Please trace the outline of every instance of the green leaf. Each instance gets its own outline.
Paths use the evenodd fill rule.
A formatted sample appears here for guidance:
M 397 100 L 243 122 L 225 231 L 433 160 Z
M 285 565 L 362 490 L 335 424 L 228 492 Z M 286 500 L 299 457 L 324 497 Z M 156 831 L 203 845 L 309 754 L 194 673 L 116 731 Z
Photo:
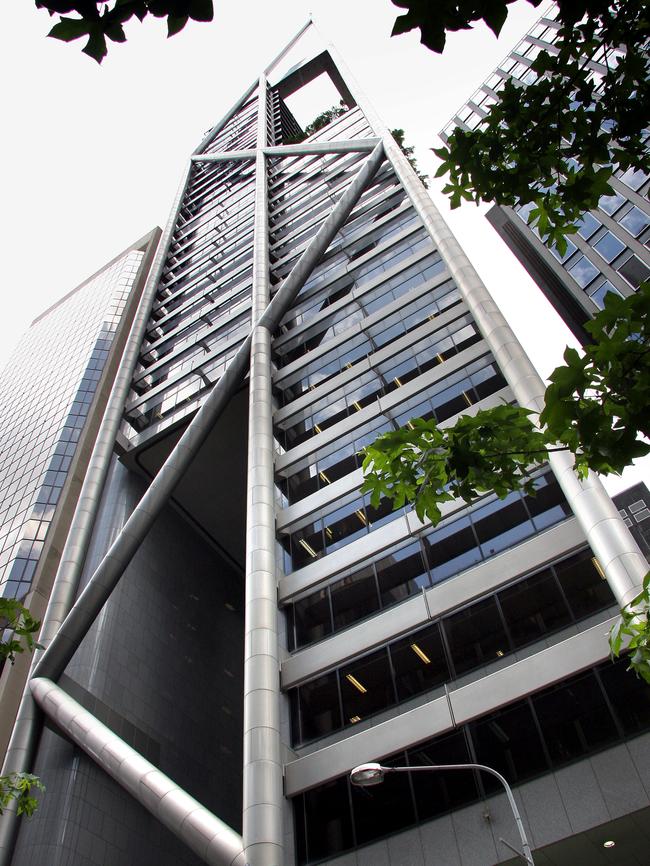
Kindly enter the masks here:
M 68 42 L 88 34 L 91 26 L 90 22 L 80 19 L 73 19 L 63 17 L 49 32 L 47 36 Z
M 185 26 L 188 20 L 188 16 L 175 17 L 170 15 L 167 19 L 168 34 L 168 38 L 180 32 Z
M 189 16 L 192 20 L 207 22 L 213 20 L 214 14 L 213 4 L 212 0 L 190 0 L 188 11 Z

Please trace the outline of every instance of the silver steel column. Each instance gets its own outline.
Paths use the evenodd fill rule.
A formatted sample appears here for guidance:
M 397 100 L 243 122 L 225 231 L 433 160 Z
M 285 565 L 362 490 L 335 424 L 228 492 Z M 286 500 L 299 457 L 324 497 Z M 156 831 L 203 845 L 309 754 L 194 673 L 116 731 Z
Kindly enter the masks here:
M 543 408 L 544 383 L 461 247 L 432 201 L 396 142 L 350 74 L 331 45 L 330 50 L 352 94 L 376 133 L 381 135 L 387 156 L 445 263 L 518 402 L 538 412 Z M 573 457 L 565 451 L 549 454 L 550 465 L 604 572 L 618 603 L 622 607 L 634 598 L 648 569 L 648 564 L 597 476 L 592 472 L 585 481 L 580 481 L 573 470 Z
M 139 351 L 174 228 L 190 176 L 191 166 L 189 161 L 172 206 L 166 227 L 160 239 L 129 334 L 89 461 L 85 477 L 54 581 L 39 636 L 39 641 L 45 648 L 49 645 L 73 605 L 96 518 L 125 404 L 129 391 Z M 28 678 L 19 707 L 4 763 L 2 773 L 27 772 L 31 769 L 40 728 L 40 716 L 33 702 Z M 18 826 L 12 803 L 0 818 L 0 866 L 8 864 L 13 853 Z M 37 650 L 34 654 L 30 672 L 30 677 L 42 652 Z
M 245 866 L 241 839 L 231 828 L 184 791 L 175 783 L 135 751 L 54 683 L 44 678 L 35 678 L 30 683 L 35 700 L 50 719 L 75 743 L 82 749 L 108 774 L 156 818 L 210 866 Z
M 271 331 L 258 323 L 252 334 L 250 370 L 245 608 L 244 669 L 243 841 L 246 862 L 254 866 L 283 866 L 282 762 L 279 717 L 280 687 L 279 668 L 277 590 L 275 570 L 275 514 L 274 510 L 271 369 Z M 267 79 L 263 74 L 259 80 L 253 275 L 252 320 L 258 322 L 269 302 L 268 184 L 264 149 L 267 144 Z

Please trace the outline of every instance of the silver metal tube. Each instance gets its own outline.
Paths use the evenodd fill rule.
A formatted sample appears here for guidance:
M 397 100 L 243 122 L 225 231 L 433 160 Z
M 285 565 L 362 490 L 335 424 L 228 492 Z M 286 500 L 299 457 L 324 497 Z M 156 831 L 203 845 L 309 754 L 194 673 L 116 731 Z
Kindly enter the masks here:
M 214 139 L 223 129 L 236 113 L 245 103 L 250 97 L 256 89 L 258 83 L 256 80 L 245 92 L 242 96 L 231 108 L 217 124 L 207 133 L 197 148 L 193 151 L 193 155 L 201 154 L 210 144 Z
M 244 685 L 243 840 L 246 862 L 252 866 L 279 866 L 283 863 L 282 756 L 279 720 L 280 693 L 277 594 L 275 567 L 275 529 L 271 371 L 271 331 L 257 323 L 252 338 L 249 384 L 249 417 L 244 651 Z M 253 322 L 260 319 L 269 302 L 268 184 L 264 148 L 267 143 L 267 88 L 265 76 L 261 76 L 258 93 L 258 119 L 253 266 Z
M 123 354 L 97 435 L 51 592 L 38 640 L 45 648 L 49 645 L 73 605 L 96 517 L 125 403 L 129 391 L 138 354 L 182 201 L 190 176 L 191 166 L 188 162 L 173 203 L 166 227 L 160 239 L 124 349 Z M 32 766 L 40 728 L 40 716 L 34 706 L 29 685 L 25 685 L 9 743 L 2 773 L 28 772 Z M 0 866 L 8 864 L 13 853 L 18 826 L 15 811 L 9 806 L 0 818 Z M 38 649 L 34 654 L 31 667 L 33 671 L 40 655 Z
M 377 136 L 371 138 L 317 142 L 288 145 L 268 146 L 264 150 L 265 156 L 292 156 L 315 155 L 334 153 L 340 153 L 372 151 L 380 140 Z
M 205 154 L 201 153 L 196 153 L 191 156 L 191 160 L 195 162 L 224 162 L 238 160 L 256 159 L 256 149 L 246 149 L 248 150 L 231 151 Z
M 499 772 L 488 766 L 480 764 L 470 763 L 466 764 L 457 764 L 399 767 L 380 767 L 385 773 L 403 772 L 408 773 L 421 771 L 425 772 L 463 770 L 476 770 L 488 773 L 498 779 L 504 788 L 514 817 L 521 840 L 523 853 L 519 852 L 526 862 L 534 866 L 532 854 L 523 823 L 511 789 L 507 781 Z
M 375 132 L 382 137 L 386 154 L 411 201 L 456 283 L 460 292 L 519 403 L 538 412 L 542 410 L 545 385 L 485 286 L 392 136 L 350 74 L 332 45 L 329 50 L 342 72 L 353 96 Z M 582 482 L 573 471 L 573 457 L 565 451 L 549 454 L 549 463 L 604 572 L 619 605 L 623 607 L 637 595 L 649 566 L 598 477 L 593 472 Z
M 30 684 L 34 699 L 46 715 L 77 745 L 157 819 L 210 866 L 244 866 L 245 862 L 241 838 L 232 829 L 193 798 L 116 735 L 54 683 L 44 678 L 34 678 Z
M 36 667 L 34 674 L 56 680 L 64 670 L 78 646 L 118 582 L 142 541 L 195 455 L 243 379 L 249 365 L 249 356 L 252 337 L 249 335 L 163 465 L 96 570 Z M 267 307 L 258 324 L 273 332 L 304 284 L 316 263 L 348 216 L 362 192 L 379 168 L 383 160 L 383 149 L 380 143 L 367 160 Z
M 281 62 L 288 53 L 300 39 L 305 32 L 312 26 L 311 14 L 307 21 L 299 30 L 296 34 L 275 58 L 270 63 L 265 69 L 263 74 L 267 79 L 277 64 Z

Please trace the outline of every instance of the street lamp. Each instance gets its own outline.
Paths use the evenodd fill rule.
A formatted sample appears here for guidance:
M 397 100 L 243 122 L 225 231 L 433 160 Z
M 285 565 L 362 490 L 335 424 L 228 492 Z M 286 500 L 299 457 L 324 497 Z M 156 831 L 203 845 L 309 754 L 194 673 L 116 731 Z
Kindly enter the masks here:
M 453 770 L 477 770 L 486 772 L 497 778 L 504 788 L 520 835 L 522 851 L 518 850 L 501 838 L 500 841 L 524 859 L 530 866 L 534 866 L 532 854 L 512 791 L 506 779 L 498 772 L 492 768 L 484 765 L 471 763 L 463 764 L 385 767 L 377 763 L 367 763 L 355 767 L 350 774 L 350 779 L 353 785 L 360 787 L 371 787 L 382 783 L 386 773 L 431 772 Z

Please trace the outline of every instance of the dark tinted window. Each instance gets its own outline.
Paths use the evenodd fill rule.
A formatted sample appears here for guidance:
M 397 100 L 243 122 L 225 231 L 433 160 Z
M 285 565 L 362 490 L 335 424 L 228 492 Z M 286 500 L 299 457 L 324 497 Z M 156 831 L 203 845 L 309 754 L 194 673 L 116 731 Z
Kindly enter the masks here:
M 341 727 L 340 706 L 336 673 L 332 672 L 299 687 L 298 691 L 301 737 L 303 741 L 323 736 Z
M 440 527 L 425 539 L 425 550 L 434 583 L 459 572 L 480 561 L 482 557 L 469 518 L 465 516 L 445 526 Z
M 600 575 L 595 567 L 591 550 L 586 550 L 556 565 L 555 570 L 574 615 L 578 620 L 615 603 L 612 591 L 606 581 Z
M 352 797 L 354 820 L 358 844 L 363 844 L 408 826 L 415 822 L 415 815 L 408 774 L 394 774 L 387 776 L 383 784 L 368 788 L 360 788 L 352 786 Z M 404 766 L 404 756 L 400 755 L 393 763 Z M 389 766 L 394 761 L 386 761 Z
M 543 732 L 552 761 L 559 764 L 573 760 L 590 751 L 611 742 L 617 738 L 616 727 L 593 673 L 590 672 L 572 680 L 570 685 L 557 687 L 533 698 L 533 704 Z
M 394 703 L 395 697 L 390 670 L 387 650 L 383 649 L 339 669 L 343 706 L 344 724 L 353 724 Z
M 441 771 L 439 772 L 420 772 L 412 774 L 412 780 L 419 820 L 425 820 L 478 799 L 479 794 L 474 771 Z M 464 734 L 461 730 L 438 738 L 424 748 L 413 749 L 407 754 L 410 766 L 425 766 L 437 764 L 468 763 L 471 759 Z
M 348 784 L 346 778 L 341 778 L 302 795 L 306 832 L 303 844 L 299 847 L 305 847 L 307 860 L 318 860 L 351 847 L 353 843 L 352 824 L 348 800 Z
M 462 610 L 444 620 L 443 624 L 456 674 L 459 676 L 468 671 L 497 659 L 509 650 L 509 645 L 499 612 L 494 598 L 488 598 Z
M 380 608 L 373 568 L 368 567 L 333 584 L 331 588 L 332 605 L 335 631 L 341 629 L 350 623 L 355 622 Z
M 530 707 L 526 702 L 492 714 L 487 719 L 469 724 L 469 728 L 476 753 L 477 761 L 497 770 L 511 783 L 523 780 L 546 770 L 548 766 Z M 501 783 L 494 777 L 486 773 L 481 773 L 484 789 L 489 792 L 502 790 Z
M 376 562 L 376 568 L 382 605 L 388 606 L 420 591 L 422 586 L 429 586 L 429 579 L 422 558 L 419 543 L 414 543 Z
M 546 570 L 518 583 L 514 586 L 498 593 L 499 602 L 511 637 L 515 647 L 522 646 L 543 637 L 547 633 L 572 623 L 572 619 L 556 580 L 551 570 Z
M 619 722 L 626 735 L 633 735 L 648 728 L 650 724 L 650 687 L 640 678 L 627 671 L 628 660 L 624 658 L 614 664 L 601 667 L 599 676 L 616 714 Z
M 482 547 L 483 555 L 487 558 L 517 543 L 532 534 L 534 529 L 522 500 L 517 494 L 511 494 L 504 503 L 498 500 L 487 505 L 473 513 L 472 519 L 478 540 Z
M 329 592 L 322 590 L 294 603 L 293 608 L 294 625 L 297 645 L 301 646 L 326 637 L 332 630 L 330 611 Z
M 391 645 L 390 652 L 395 677 L 398 700 L 405 700 L 412 696 L 431 689 L 449 680 L 450 675 L 443 648 L 439 624 L 435 624 Z

